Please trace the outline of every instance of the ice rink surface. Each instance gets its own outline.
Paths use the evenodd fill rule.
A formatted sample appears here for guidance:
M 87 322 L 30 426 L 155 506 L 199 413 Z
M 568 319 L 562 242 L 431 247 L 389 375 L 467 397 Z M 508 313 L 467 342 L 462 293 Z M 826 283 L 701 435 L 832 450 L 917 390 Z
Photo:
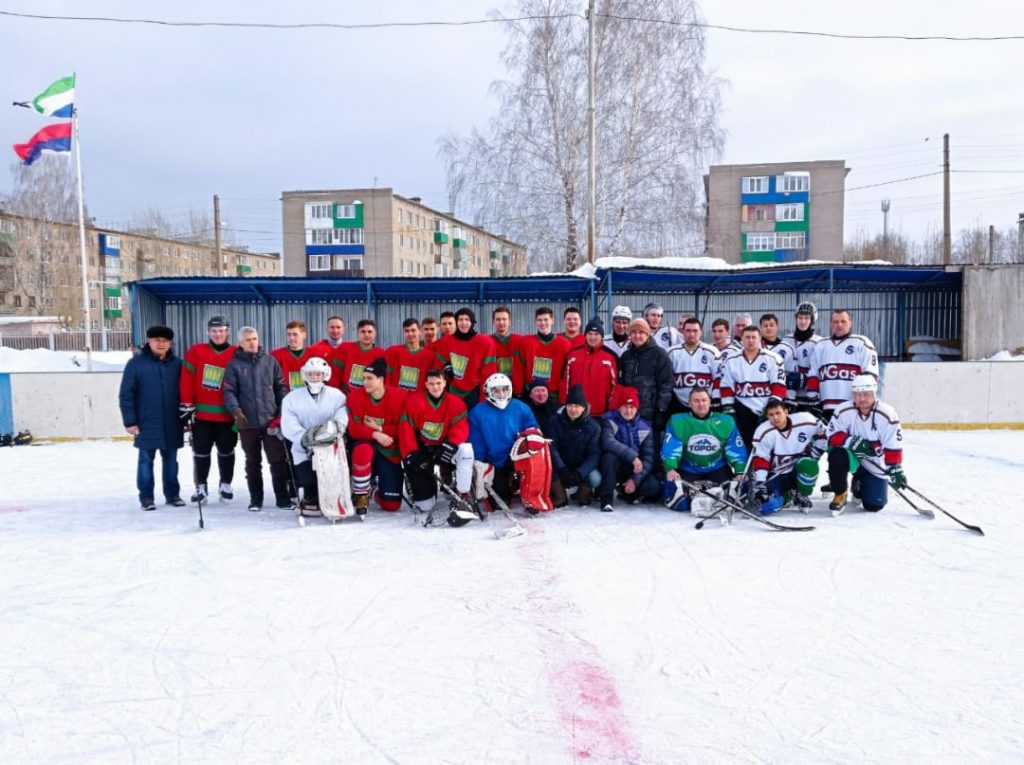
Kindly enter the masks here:
M 462 764 L 680 763 L 1019 762 L 1024 748 L 1024 432 L 907 432 L 905 462 L 910 483 L 987 534 L 977 537 L 940 514 L 929 521 L 896 498 L 878 515 L 851 507 L 834 519 L 820 498 L 809 517 L 783 510 L 780 523 L 815 523 L 813 533 L 779 533 L 747 519 L 695 529 L 692 517 L 653 506 L 563 510 L 524 522 L 526 535 L 499 542 L 485 523 L 457 529 L 419 529 L 407 515 L 372 510 L 364 523 L 298 526 L 290 511 L 249 512 L 239 458 L 233 503 L 210 505 L 200 532 L 194 507 L 140 512 L 134 489 L 135 450 L 126 442 L 42 444 L 0 450 L 0 763 L 343 763 Z M 181 475 L 186 495 L 191 463 L 183 450 Z

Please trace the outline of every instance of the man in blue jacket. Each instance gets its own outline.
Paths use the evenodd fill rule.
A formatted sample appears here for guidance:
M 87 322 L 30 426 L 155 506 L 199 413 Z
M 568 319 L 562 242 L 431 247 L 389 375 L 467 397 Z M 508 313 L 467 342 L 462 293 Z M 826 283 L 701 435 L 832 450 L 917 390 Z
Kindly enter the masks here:
M 147 342 L 139 353 L 128 362 L 123 373 L 119 394 L 119 405 L 125 430 L 134 437 L 134 446 L 138 449 L 137 485 L 142 511 L 156 510 L 154 467 L 155 453 L 160 452 L 162 466 L 162 487 L 167 504 L 177 507 L 186 505 L 179 495 L 177 450 L 183 446 L 182 422 L 179 418 L 179 384 L 181 360 L 174 355 L 171 347 L 174 335 L 172 328 L 156 324 L 147 330 Z
M 614 511 L 615 487 L 619 485 L 619 496 L 630 503 L 660 500 L 661 486 L 653 473 L 657 445 L 652 425 L 638 415 L 639 397 L 635 388 L 619 385 L 612 397 L 612 409 L 603 416 L 601 424 L 601 442 L 602 452 L 600 469 L 602 477 L 600 492 L 601 511 L 608 512 Z

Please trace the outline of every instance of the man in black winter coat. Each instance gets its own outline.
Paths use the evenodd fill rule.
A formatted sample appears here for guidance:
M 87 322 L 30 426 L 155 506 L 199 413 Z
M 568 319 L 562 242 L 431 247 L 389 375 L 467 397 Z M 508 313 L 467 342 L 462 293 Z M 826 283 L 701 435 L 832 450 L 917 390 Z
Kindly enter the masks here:
M 550 446 L 553 472 L 552 489 L 552 502 L 557 507 L 566 503 L 566 490 L 579 487 L 575 496 L 580 506 L 588 506 L 592 500 L 593 492 L 601 484 L 601 474 L 599 470 L 601 425 L 590 416 L 590 409 L 581 385 L 577 384 L 570 389 L 565 406 L 555 415 L 551 417 L 545 435 L 552 440 Z
M 137 483 L 141 508 L 147 511 L 156 510 L 154 464 L 156 453 L 160 453 L 162 465 L 162 487 L 167 504 L 178 507 L 185 505 L 179 495 L 177 450 L 183 446 L 182 422 L 179 418 L 179 380 L 182 361 L 172 351 L 173 329 L 158 324 L 147 329 L 147 342 L 139 353 L 129 360 L 124 370 L 119 391 L 119 405 L 125 430 L 134 437 L 134 446 L 138 449 Z
M 521 400 L 528 405 L 545 437 L 550 438 L 549 432 L 549 423 L 553 415 L 557 414 L 558 406 L 555 400 L 551 397 L 548 381 L 542 378 L 536 378 L 525 387 Z
M 238 332 L 239 344 L 225 371 L 223 386 L 225 406 L 232 415 L 245 455 L 245 472 L 250 498 L 249 511 L 261 510 L 264 498 L 261 451 L 265 451 L 270 470 L 277 508 L 291 508 L 287 459 L 284 443 L 278 436 L 281 403 L 288 390 L 280 364 L 260 346 L 258 332 L 254 327 L 244 327 Z
M 666 351 L 653 341 L 649 324 L 643 319 L 634 319 L 629 326 L 630 348 L 624 351 L 619 361 L 619 384 L 636 388 L 640 403 L 638 409 L 639 416 L 651 423 L 658 443 L 668 421 L 670 403 L 673 397 L 674 378 L 672 364 Z

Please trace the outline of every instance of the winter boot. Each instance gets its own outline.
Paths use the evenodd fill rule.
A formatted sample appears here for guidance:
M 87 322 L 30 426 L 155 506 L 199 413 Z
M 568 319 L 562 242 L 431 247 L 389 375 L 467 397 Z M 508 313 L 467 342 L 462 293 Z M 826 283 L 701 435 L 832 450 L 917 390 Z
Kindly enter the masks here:
M 798 492 L 794 493 L 793 501 L 798 511 L 805 514 L 813 507 L 811 498 L 803 495 Z
M 587 507 L 591 504 L 593 497 L 593 489 L 587 483 L 582 483 L 579 487 L 576 493 L 576 498 L 580 507 Z
M 829 505 L 829 508 L 835 518 L 843 513 L 847 502 L 848 496 L 847 492 L 836 493 Z

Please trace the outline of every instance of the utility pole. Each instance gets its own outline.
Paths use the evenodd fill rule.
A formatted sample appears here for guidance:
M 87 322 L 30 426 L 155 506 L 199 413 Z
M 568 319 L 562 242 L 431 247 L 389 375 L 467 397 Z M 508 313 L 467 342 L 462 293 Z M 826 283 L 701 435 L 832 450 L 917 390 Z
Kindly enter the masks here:
M 943 165 L 944 187 L 943 212 L 943 262 L 946 266 L 951 264 L 951 223 L 950 200 L 950 172 L 949 149 L 949 133 L 943 135 L 943 150 L 944 158 Z
M 890 199 L 882 199 L 881 204 L 881 210 L 883 213 L 883 228 L 882 251 L 882 257 L 885 261 L 889 259 L 889 229 L 888 225 L 890 205 Z
M 595 0 L 589 0 L 587 13 L 588 27 L 588 188 L 588 206 L 587 239 L 588 263 L 595 263 L 596 171 L 595 159 L 596 145 L 595 120 L 595 91 L 596 87 L 595 44 Z
M 224 265 L 221 247 L 221 226 L 219 196 L 215 194 L 213 198 L 214 212 L 214 242 L 218 273 L 222 277 L 226 275 L 226 270 Z
M 994 262 L 994 248 L 995 226 L 990 223 L 988 234 L 988 263 L 990 264 Z
M 1017 262 L 1024 262 L 1024 211 L 1018 214 L 1018 235 L 1017 258 Z

